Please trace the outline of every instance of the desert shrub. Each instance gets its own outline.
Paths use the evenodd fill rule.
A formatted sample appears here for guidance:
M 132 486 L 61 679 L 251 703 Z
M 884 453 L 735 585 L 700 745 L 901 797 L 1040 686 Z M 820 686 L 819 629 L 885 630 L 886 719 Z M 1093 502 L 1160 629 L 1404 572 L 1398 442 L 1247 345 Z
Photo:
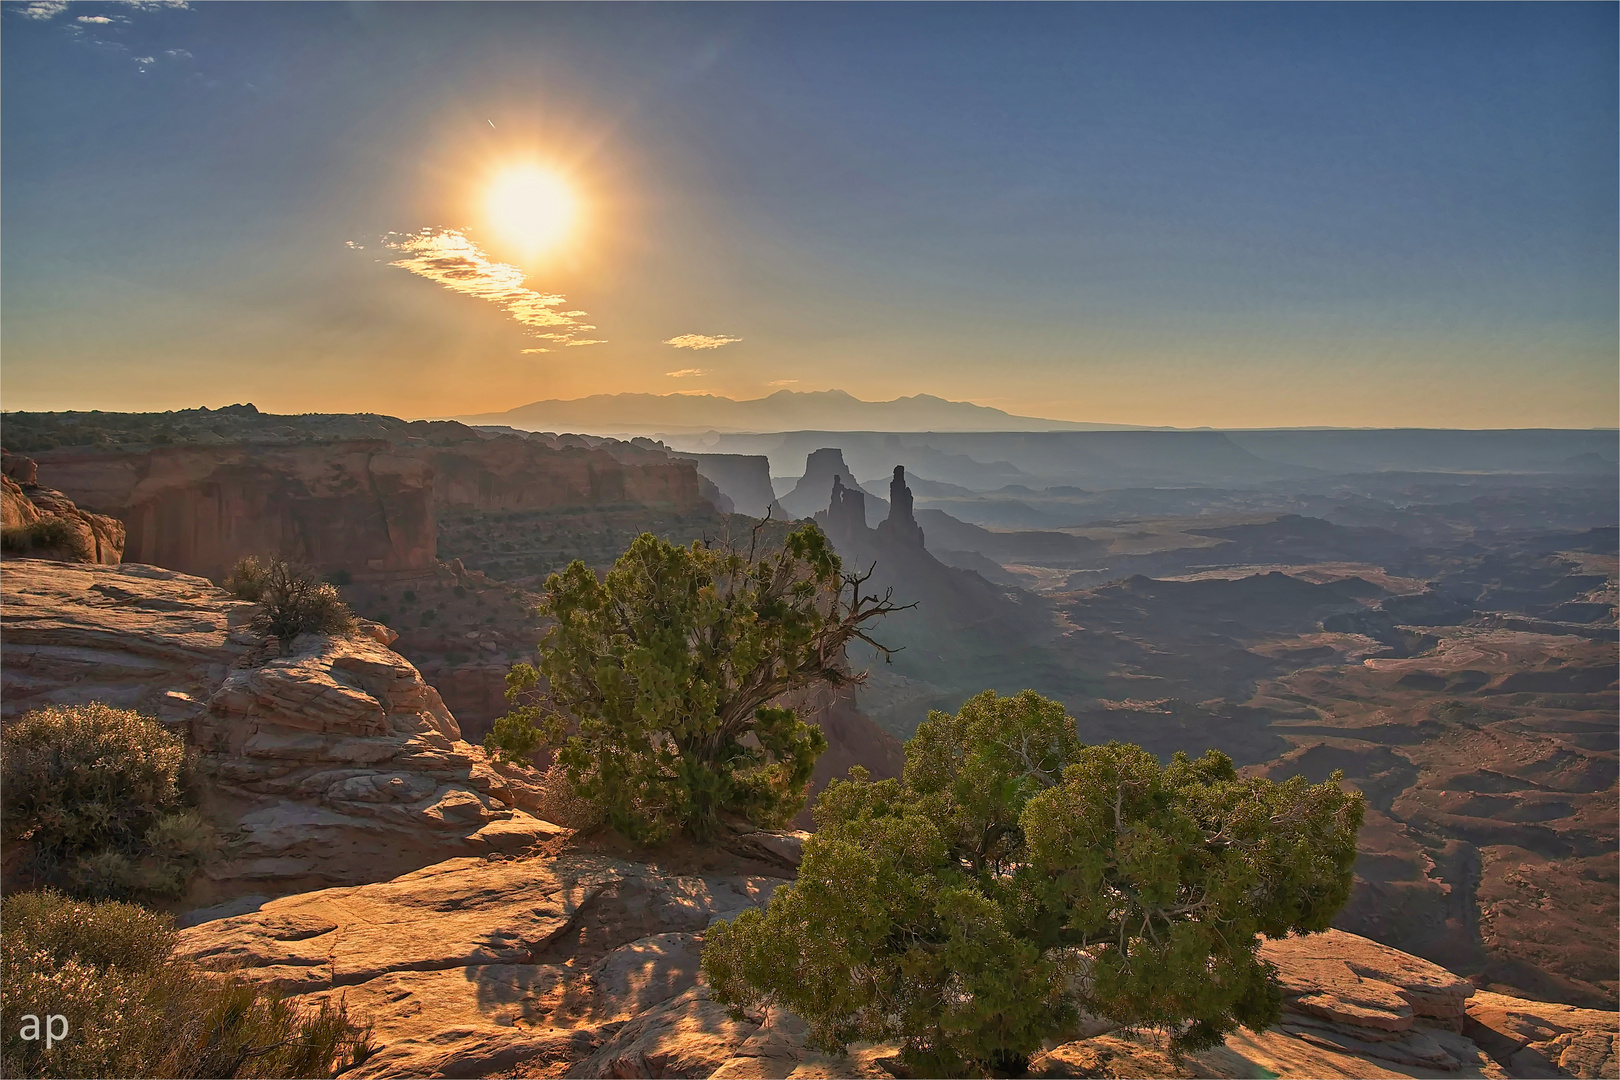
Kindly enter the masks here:
M 256 600 L 263 609 L 250 620 L 249 626 L 258 633 L 276 638 L 284 654 L 297 635 L 307 633 L 338 635 L 354 632 L 357 624 L 354 614 L 343 600 L 336 587 L 319 579 L 311 569 L 276 558 L 264 566 Z
M 267 568 L 266 562 L 253 555 L 247 555 L 239 558 L 223 582 L 223 587 L 238 599 L 253 602 L 258 602 L 263 593 Z
M 124 897 L 179 896 L 195 868 L 212 853 L 218 841 L 214 830 L 184 803 L 180 780 L 186 762 L 183 741 L 154 719 L 96 703 L 72 706 L 54 706 L 25 714 L 6 726 L 0 745 L 0 832 L 6 843 L 27 842 L 37 876 L 83 895 Z
M 338 587 L 344 587 L 352 584 L 353 579 L 352 574 L 349 570 L 341 568 L 330 572 L 326 575 L 325 579 L 328 583 Z
M 698 543 L 682 548 L 643 533 L 601 581 L 581 560 L 548 579 L 542 609 L 556 620 L 539 646 L 539 665 L 517 664 L 508 679 L 508 698 L 517 707 L 497 722 L 485 744 L 490 752 L 520 764 L 576 727 L 556 756 L 582 796 L 597 805 L 612 828 L 640 843 L 655 844 L 680 831 L 699 841 L 713 838 L 729 818 L 770 826 L 782 825 L 802 808 L 814 763 L 826 744 L 819 730 L 771 702 L 787 691 L 817 683 L 836 685 L 859 680 L 842 665 L 844 644 L 855 637 L 870 642 L 864 627 L 895 607 L 887 599 L 862 594 L 863 577 L 845 574 L 826 537 L 812 524 L 792 532 L 781 547 L 744 550 Z
M 419 625 L 424 626 L 431 625 L 435 620 L 437 616 L 436 610 L 432 608 L 425 608 L 419 615 Z
M 26 557 L 42 557 L 64 553 L 72 561 L 87 561 L 93 554 L 84 535 L 69 519 L 58 516 L 42 517 L 29 525 L 0 529 L 0 549 L 10 554 Z
M 716 999 L 742 1010 L 779 1002 L 805 1019 L 822 1045 L 899 1039 L 917 1076 L 1017 1074 L 1043 1042 L 1071 1038 L 1083 1014 L 1169 1031 L 1178 1051 L 1212 1046 L 1240 1024 L 1260 1031 L 1277 1019 L 1281 997 L 1271 968 L 1258 958 L 1259 937 L 1323 930 L 1349 896 L 1363 798 L 1329 783 L 1239 778 L 1229 757 L 1212 750 L 1196 761 L 1178 753 L 1167 768 L 1138 746 L 1083 746 L 1062 706 L 1028 691 L 1010 699 L 981 693 L 953 716 L 934 711 L 907 745 L 903 778 L 872 783 L 859 774 L 829 786 L 815 808 L 818 831 L 805 845 L 797 882 L 779 889 L 767 907 L 708 930 L 702 963 Z
M 10 893 L 0 908 L 0 1075 L 42 1077 L 324 1077 L 357 1063 L 367 1055 L 366 1033 L 349 1022 L 342 1005 L 303 1010 L 272 992 L 231 977 L 204 972 L 173 956 L 175 937 L 170 919 L 135 905 L 117 902 L 84 903 L 49 891 Z M 67 1035 L 48 1049 L 44 1039 L 24 1039 L 24 1015 L 42 1018 L 55 1013 L 67 1018 Z

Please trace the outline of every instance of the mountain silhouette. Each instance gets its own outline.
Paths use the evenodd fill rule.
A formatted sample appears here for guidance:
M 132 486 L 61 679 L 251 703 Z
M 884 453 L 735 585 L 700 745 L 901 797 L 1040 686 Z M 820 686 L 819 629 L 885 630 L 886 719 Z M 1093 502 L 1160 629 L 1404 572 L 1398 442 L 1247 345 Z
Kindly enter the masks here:
M 994 408 L 922 394 L 885 401 L 864 401 L 838 389 L 807 392 L 782 390 L 760 399 L 740 400 L 706 394 L 604 394 L 575 399 L 538 401 L 506 411 L 454 417 L 465 424 L 505 426 L 524 430 L 605 434 L 646 434 L 703 432 L 850 431 L 1044 431 L 1113 430 L 1125 427 L 1018 416 Z

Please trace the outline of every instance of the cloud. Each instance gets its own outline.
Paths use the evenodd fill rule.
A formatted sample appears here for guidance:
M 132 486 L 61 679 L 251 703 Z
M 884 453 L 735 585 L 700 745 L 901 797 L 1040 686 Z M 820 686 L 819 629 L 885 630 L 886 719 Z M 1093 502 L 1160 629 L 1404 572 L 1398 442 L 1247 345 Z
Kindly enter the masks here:
M 576 310 L 563 310 L 568 300 L 560 294 L 543 294 L 524 287 L 525 275 L 519 267 L 493 261 L 462 231 L 444 228 L 427 228 L 415 233 L 392 233 L 382 238 L 382 246 L 401 256 L 387 265 L 406 270 L 456 292 L 488 301 L 530 331 L 529 336 L 573 346 L 601 344 L 605 341 L 577 336 L 597 327 L 580 321 L 587 313 Z
M 685 334 L 663 341 L 664 344 L 678 348 L 704 350 L 715 349 L 725 345 L 741 341 L 741 338 L 722 335 Z
M 172 59 L 193 59 L 194 57 L 190 51 L 183 49 L 167 49 L 164 54 Z
M 537 354 L 548 353 L 552 351 L 551 349 L 542 347 L 536 348 L 526 348 L 519 351 L 523 354 Z
M 137 57 L 133 61 L 144 70 L 146 67 L 155 63 L 155 58 L 151 56 Z
M 33 0 L 14 10 L 20 15 L 31 20 L 47 21 L 68 8 L 68 0 Z
M 36 21 L 49 21 L 69 8 L 69 0 L 26 0 L 28 1 L 11 9 L 20 15 Z M 189 0 L 110 0 L 138 11 L 148 11 L 168 9 L 189 9 Z M 92 25 L 103 25 L 129 21 L 123 18 L 96 15 L 76 17 L 75 22 Z
M 678 378 L 701 376 L 708 374 L 707 369 L 689 368 L 664 373 L 667 377 Z
M 780 379 L 767 382 L 766 385 L 771 386 L 776 386 L 780 387 L 793 385 L 797 384 L 800 380 L 794 379 Z

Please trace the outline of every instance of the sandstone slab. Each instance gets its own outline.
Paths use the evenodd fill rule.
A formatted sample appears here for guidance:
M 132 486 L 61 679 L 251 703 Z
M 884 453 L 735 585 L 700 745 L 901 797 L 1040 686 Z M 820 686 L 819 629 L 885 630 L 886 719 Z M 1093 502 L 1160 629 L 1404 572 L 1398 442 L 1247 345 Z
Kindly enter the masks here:
M 578 1063 L 636 1019 L 661 1015 L 687 1040 L 709 1020 L 681 1015 L 686 1006 L 664 1008 L 700 989 L 700 933 L 713 923 L 765 903 L 781 879 L 739 874 L 684 875 L 594 854 L 574 852 L 552 858 L 454 859 L 381 883 L 317 891 L 263 902 L 253 911 L 196 924 L 180 932 L 180 953 L 203 967 L 227 970 L 300 996 L 305 1003 L 340 999 L 359 1021 L 370 1024 L 378 1052 L 346 1076 L 367 1077 L 484 1075 L 520 1062 Z M 689 1047 L 666 1051 L 671 1061 L 709 1060 Z M 711 1050 L 728 1055 L 743 1042 L 716 1037 Z M 667 1031 L 642 1048 L 658 1058 Z M 639 1061 L 628 1049 L 617 1057 Z
M 1353 934 L 1331 929 L 1320 933 L 1266 941 L 1261 948 L 1261 957 L 1277 965 L 1287 1008 L 1372 1031 L 1399 1032 L 1410 1031 L 1417 1017 L 1430 1024 L 1442 1023 L 1459 1031 L 1468 997 L 1475 991 L 1471 983 L 1437 965 Z
M 203 579 L 142 564 L 107 566 L 19 559 L 0 566 L 0 627 L 3 631 L 0 697 L 6 717 L 48 704 L 100 702 L 153 714 L 185 735 L 195 750 L 202 807 L 228 837 L 224 857 L 207 867 L 192 902 L 209 903 L 241 894 L 379 881 L 457 855 L 517 854 L 564 831 L 536 814 L 548 801 L 543 781 L 529 771 L 498 765 L 462 740 L 455 719 L 411 664 L 389 648 L 390 631 L 373 623 L 342 639 L 308 634 L 279 647 L 246 629 L 255 608 Z
M 1464 1033 L 1509 1067 L 1514 1075 L 1555 1075 L 1546 1070 L 1556 1069 L 1569 1076 L 1585 1078 L 1620 1077 L 1620 1014 L 1553 1003 L 1526 1000 L 1481 990 L 1469 1000 Z

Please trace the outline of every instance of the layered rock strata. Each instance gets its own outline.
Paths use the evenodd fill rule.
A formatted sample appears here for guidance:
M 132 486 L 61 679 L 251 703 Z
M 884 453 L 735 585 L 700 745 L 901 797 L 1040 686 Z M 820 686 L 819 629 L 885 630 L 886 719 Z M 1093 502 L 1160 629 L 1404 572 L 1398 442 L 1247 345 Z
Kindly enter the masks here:
M 330 571 L 345 570 L 353 574 L 406 574 L 431 568 L 438 554 L 439 517 L 528 514 L 629 507 L 648 512 L 713 513 L 694 465 L 659 451 L 562 446 L 514 435 L 485 438 L 456 424 L 433 438 L 365 439 L 279 444 L 255 442 L 159 447 L 127 452 L 75 447 L 41 452 L 37 461 L 45 478 L 83 506 L 122 521 L 128 534 L 125 558 L 219 579 L 244 555 L 282 554 Z
M 781 871 L 747 861 L 708 859 L 705 868 L 659 867 L 582 849 L 555 855 L 503 860 L 453 859 L 384 883 L 316 892 L 265 903 L 255 911 L 199 923 L 181 933 L 181 953 L 206 967 L 233 971 L 296 995 L 299 1001 L 343 1000 L 354 1018 L 371 1025 L 375 1054 L 344 1077 L 468 1076 L 689 1077 L 890 1077 L 901 1074 L 894 1045 L 858 1046 L 834 1055 L 809 1046 L 805 1022 L 779 1007 L 737 1018 L 711 999 L 700 968 L 703 933 L 712 923 L 765 903 L 785 879 Z M 1216 1049 L 1176 1058 L 1155 1033 L 1121 1031 L 1101 1022 L 1087 1024 L 1087 1037 L 1055 1047 L 1030 1062 L 1031 1077 L 1613 1077 L 1616 1015 L 1487 994 L 1433 964 L 1350 934 L 1330 933 L 1266 943 L 1263 955 L 1276 966 L 1286 996 L 1282 1023 L 1264 1032 L 1237 1031 Z
M 221 579 L 242 555 L 282 554 L 327 569 L 373 572 L 420 570 L 431 565 L 436 554 L 432 464 L 381 439 L 289 446 L 242 445 L 159 447 L 133 453 L 64 448 L 39 455 L 40 474 L 83 506 L 119 518 L 127 528 L 125 559 Z
M 204 809 L 228 834 L 225 858 L 209 865 L 198 898 L 382 880 L 451 855 L 522 851 L 563 831 L 540 817 L 550 796 L 526 771 L 490 765 L 482 751 L 462 741 L 456 721 L 410 663 L 387 647 L 392 632 L 376 624 L 362 624 L 362 633 L 340 639 L 306 634 L 289 643 L 285 654 L 245 628 L 255 609 L 199 578 L 138 564 L 76 567 L 36 560 L 15 560 L 0 573 L 4 716 L 51 703 L 103 702 L 150 713 L 181 729 L 198 752 L 196 771 Z
M 80 510 L 65 494 L 37 483 L 37 464 L 28 458 L 5 454 L 0 465 L 0 525 L 5 531 L 4 554 L 116 565 L 122 559 L 125 542 L 124 524 L 113 518 Z

